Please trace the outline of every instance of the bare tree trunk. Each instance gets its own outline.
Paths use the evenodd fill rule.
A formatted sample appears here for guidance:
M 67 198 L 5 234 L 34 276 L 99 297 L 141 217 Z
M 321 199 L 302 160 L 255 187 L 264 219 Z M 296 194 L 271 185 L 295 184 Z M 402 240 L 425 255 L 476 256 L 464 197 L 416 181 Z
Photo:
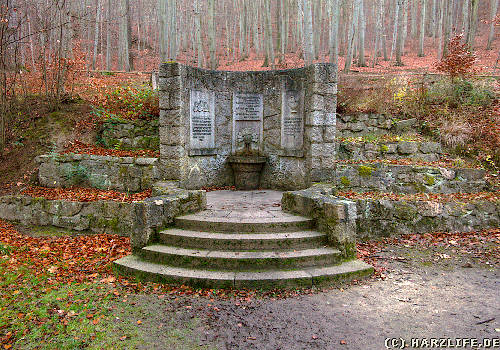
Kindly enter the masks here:
M 163 63 L 169 59 L 167 52 L 167 45 L 168 47 L 167 39 L 168 35 L 167 16 L 167 0 L 158 0 L 158 12 L 159 34 L 159 43 L 160 59 Z
M 475 38 L 477 29 L 478 21 L 478 14 L 479 0 L 471 0 L 472 10 L 472 15 L 471 13 L 470 20 L 469 29 L 467 37 L 467 43 L 468 47 L 472 50 L 474 47 Z
M 404 9 L 403 26 L 403 36 L 402 51 L 402 55 L 406 54 L 405 53 L 405 45 L 407 37 L 408 29 L 408 12 L 409 0 L 403 0 L 404 3 L 402 9 Z
M 443 22 L 444 28 L 444 36 L 443 40 L 444 44 L 443 49 L 443 57 L 446 57 L 448 54 L 448 44 L 450 39 L 451 31 L 452 10 L 452 3 L 451 3 L 447 1 L 447 3 L 445 7 L 447 6 L 445 13 L 446 14 Z
M 94 36 L 93 51 L 92 65 L 92 69 L 95 70 L 96 68 L 96 63 L 98 51 L 99 28 L 99 26 L 101 15 L 101 5 L 100 0 L 96 0 L 96 8 Z
M 339 0 L 330 0 L 331 19 L 330 41 L 330 63 L 338 64 L 338 59 L 339 47 L 338 43 L 339 37 L 338 39 L 339 23 Z
M 397 19 L 397 25 L 398 29 L 397 29 L 396 52 L 396 64 L 397 66 L 401 66 L 403 65 L 402 60 L 401 58 L 403 49 L 404 41 L 404 35 L 403 28 L 404 24 L 403 22 L 404 16 L 403 12 L 404 8 L 404 4 L 405 0 L 397 0 L 398 7 L 399 9 Z
M 421 12 L 420 16 L 421 16 L 419 39 L 419 49 L 418 56 L 420 57 L 424 57 L 425 55 L 424 51 L 425 31 L 426 14 L 426 10 L 427 0 L 421 0 Z
M 437 34 L 439 41 L 438 43 L 437 58 L 440 59 L 442 58 L 443 48 L 443 22 L 445 14 L 445 1 L 447 0 L 439 0 L 440 2 L 439 19 L 438 26 L 438 30 Z
M 314 55 L 314 41 L 313 32 L 312 11 L 311 0 L 298 0 L 303 2 L 303 19 L 304 27 L 303 31 L 304 43 L 304 53 L 305 65 L 310 65 L 313 63 Z
M 118 50 L 119 68 L 121 70 L 130 71 L 131 67 L 129 57 L 129 46 L 128 23 L 127 19 L 128 15 L 128 0 L 120 0 L 119 31 L 119 52 Z
M 470 0 L 464 0 L 462 10 L 462 30 L 464 34 L 464 39 L 466 42 L 468 34 L 470 26 L 469 27 L 469 22 Z
M 383 0 L 377 0 L 375 4 L 374 3 L 374 8 L 376 12 L 375 36 L 375 40 L 373 56 L 371 66 L 373 69 L 378 62 L 378 58 L 383 41 L 382 25 L 383 15 Z
M 395 11 L 394 18 L 394 25 L 392 42 L 391 51 L 391 55 L 390 60 L 391 58 L 391 61 L 397 45 L 398 35 L 399 31 L 400 33 L 399 22 L 399 15 L 402 11 L 402 9 L 400 5 L 401 0 L 395 0 L 395 8 L 394 13 Z M 402 23 L 402 18 L 401 21 Z
M 432 36 L 435 38 L 437 38 L 437 34 L 438 22 L 439 21 L 438 16 L 438 9 L 439 7 L 437 2 L 441 0 L 433 0 L 432 9 Z
M 360 10 L 359 8 L 360 13 L 359 22 L 360 20 L 359 27 L 359 51 L 358 66 L 361 67 L 365 67 L 366 65 L 365 54 L 365 42 L 366 20 L 366 16 L 364 8 L 364 1 L 360 0 Z
M 419 0 L 411 0 L 411 37 L 415 39 L 417 36 L 417 22 L 418 4 Z
M 215 0 L 208 0 L 208 28 L 210 47 L 210 69 L 217 69 L 218 63 L 216 53 L 216 37 L 215 14 Z
M 275 69 L 275 62 L 274 47 L 272 27 L 271 20 L 271 0 L 264 0 L 264 4 L 265 8 L 264 7 L 265 31 L 265 38 L 266 56 L 270 62 L 272 69 Z
M 111 8 L 112 2 L 113 1 L 109 0 L 107 2 L 107 11 L 106 38 L 106 68 L 107 72 L 112 70 L 111 65 Z
M 351 25 L 349 31 L 348 46 L 346 55 L 345 60 L 344 72 L 349 72 L 352 64 L 354 43 L 356 31 L 356 26 L 358 22 L 359 18 L 360 6 L 360 0 L 354 0 L 353 7 L 353 13 Z
M 389 57 L 387 47 L 387 38 L 386 29 L 384 24 L 385 14 L 386 13 L 385 0 L 382 0 L 381 7 L 381 16 L 382 20 L 381 24 L 382 34 L 382 49 L 383 53 L 384 61 L 389 61 Z
M 198 67 L 202 67 L 204 64 L 204 58 L 203 47 L 201 37 L 201 11 L 200 7 L 199 0 L 194 0 L 194 4 L 195 26 L 195 41 L 196 45 L 195 48 L 197 52 L 198 57 L 197 62 Z
M 487 46 L 487 50 L 491 50 L 492 48 L 492 44 L 494 40 L 495 36 L 495 19 L 498 8 L 498 0 L 491 0 L 490 7 L 490 29 Z

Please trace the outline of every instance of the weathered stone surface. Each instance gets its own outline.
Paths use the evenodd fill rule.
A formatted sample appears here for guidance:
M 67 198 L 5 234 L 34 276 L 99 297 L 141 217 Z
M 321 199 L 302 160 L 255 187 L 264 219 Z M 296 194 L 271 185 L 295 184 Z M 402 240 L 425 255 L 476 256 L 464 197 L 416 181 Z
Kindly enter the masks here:
M 39 166 L 38 179 L 40 185 L 47 187 L 69 187 L 77 185 L 82 186 L 88 186 L 103 189 L 110 189 L 127 192 L 138 192 L 151 188 L 152 184 L 161 179 L 158 158 L 138 158 L 134 159 L 129 157 L 122 158 L 118 157 L 108 157 L 85 155 L 74 155 L 70 154 L 63 157 L 41 157 L 37 160 L 41 162 Z
M 418 144 L 415 142 L 400 142 L 398 145 L 398 150 L 400 154 L 406 155 L 410 154 L 414 154 L 418 152 Z
M 284 192 L 282 200 L 282 207 L 284 211 L 311 217 L 316 220 L 318 229 L 328 235 L 329 243 L 339 249 L 345 258 L 351 258 L 355 256 L 356 223 L 357 211 L 355 203 L 350 201 L 335 198 L 331 195 L 332 189 L 332 185 L 318 185 L 304 190 L 291 192 Z
M 407 158 L 426 161 L 429 162 L 437 161 L 440 159 L 441 149 L 440 145 L 435 142 L 395 142 L 381 143 L 359 142 L 353 142 L 345 141 L 338 143 L 338 155 L 339 159 L 362 161 L 362 160 L 381 159 L 407 159 Z
M 396 134 L 400 133 L 413 131 L 417 124 L 415 119 L 403 120 L 390 119 L 384 115 L 378 114 L 372 114 L 361 113 L 357 114 L 341 115 L 339 119 L 343 122 L 337 126 L 339 130 L 338 135 L 340 137 L 354 137 L 370 135 L 380 135 L 392 133 Z M 422 149 L 422 153 L 438 153 L 433 147 L 435 145 L 428 145 L 431 147 L 428 152 L 424 152 Z
M 403 193 L 442 193 L 465 192 L 475 192 L 487 190 L 487 184 L 484 178 L 484 170 L 480 169 L 454 169 L 452 172 L 454 176 L 444 177 L 441 169 L 432 167 L 393 165 L 381 163 L 355 164 L 354 165 L 340 164 L 337 165 L 335 177 L 335 184 L 339 189 L 359 191 L 373 191 Z
M 447 202 L 443 203 L 427 201 L 406 201 L 402 203 L 398 201 L 388 200 L 363 199 L 355 201 L 357 208 L 357 239 L 362 240 L 368 240 L 414 233 L 424 233 L 437 231 L 452 232 L 464 232 L 496 227 L 500 224 L 500 209 L 498 202 L 478 201 L 466 204 L 458 202 Z
M 173 222 L 174 217 L 195 212 L 205 209 L 206 200 L 204 191 L 189 191 L 177 188 L 171 187 L 169 192 L 157 197 L 147 199 L 141 202 L 132 203 L 109 201 L 87 202 L 77 202 L 61 200 L 48 200 L 41 198 L 35 198 L 27 196 L 8 196 L 0 197 L 0 219 L 18 222 L 24 225 L 47 226 L 53 226 L 76 231 L 83 231 L 88 230 L 98 233 L 111 233 L 132 236 L 132 243 L 134 248 L 139 248 L 148 243 L 151 234 L 156 230 Z
M 159 150 L 159 119 L 130 121 L 126 120 L 114 119 L 113 120 L 105 121 L 98 131 L 98 135 L 97 137 L 104 147 L 109 148 L 132 149 L 144 149 Z
M 209 71 L 170 63 L 160 70 L 160 91 L 164 91 L 163 99 L 170 101 L 161 105 L 160 118 L 160 148 L 162 171 L 169 179 L 179 180 L 182 186 L 195 189 L 204 186 L 224 186 L 233 185 L 234 178 L 227 162 L 228 156 L 241 149 L 241 139 L 244 132 L 252 134 L 252 150 L 268 157 L 269 161 L 263 169 L 262 178 L 267 187 L 285 188 L 298 185 L 302 188 L 308 186 L 314 178 L 313 174 L 323 174 L 331 173 L 331 169 L 320 169 L 323 162 L 315 163 L 311 161 L 310 143 L 306 142 L 304 134 L 308 132 L 318 140 L 324 137 L 329 146 L 334 143 L 336 124 L 336 71 L 329 64 L 283 71 L 239 72 Z M 215 95 L 215 146 L 208 152 L 194 152 L 190 146 L 189 121 L 190 93 L 194 90 L 204 91 Z M 283 96 L 288 100 L 292 94 L 300 102 L 296 114 L 283 100 Z M 258 101 L 253 108 L 243 101 L 246 97 Z M 172 93 L 178 97 L 179 107 L 171 105 Z M 174 132 L 173 127 L 184 127 L 185 133 Z M 315 132 L 307 131 L 311 124 L 319 128 Z M 321 166 L 313 171 L 309 168 L 313 163 Z M 329 155 L 336 153 L 334 149 Z M 303 123 L 305 127 L 299 127 Z

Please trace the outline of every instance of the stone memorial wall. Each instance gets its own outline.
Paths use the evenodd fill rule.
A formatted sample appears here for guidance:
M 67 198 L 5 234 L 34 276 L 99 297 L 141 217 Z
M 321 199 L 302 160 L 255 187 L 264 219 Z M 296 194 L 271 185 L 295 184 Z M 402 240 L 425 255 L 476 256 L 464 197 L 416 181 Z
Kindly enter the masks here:
M 256 72 L 232 72 L 204 70 L 175 63 L 161 64 L 159 76 L 160 111 L 160 145 L 161 163 L 167 179 L 179 181 L 182 187 L 190 189 L 213 186 L 230 186 L 234 184 L 234 174 L 228 162 L 229 156 L 250 153 L 265 157 L 266 161 L 261 177 L 261 188 L 297 189 L 306 188 L 313 182 L 331 179 L 334 173 L 336 116 L 337 72 L 336 66 L 328 64 L 318 64 L 300 69 Z

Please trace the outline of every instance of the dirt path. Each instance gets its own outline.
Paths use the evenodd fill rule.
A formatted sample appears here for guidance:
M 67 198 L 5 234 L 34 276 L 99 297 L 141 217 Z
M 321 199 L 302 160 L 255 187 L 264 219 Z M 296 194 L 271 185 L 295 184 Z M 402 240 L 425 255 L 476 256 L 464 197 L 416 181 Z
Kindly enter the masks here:
M 500 269 L 496 266 L 467 262 L 450 255 L 445 264 L 423 265 L 420 258 L 391 259 L 395 256 L 416 256 L 414 248 L 397 247 L 379 255 L 381 260 L 387 263 L 386 279 L 372 279 L 342 288 L 284 299 L 258 298 L 247 300 L 228 300 L 182 297 L 170 297 L 162 300 L 156 296 L 134 295 L 135 306 L 143 311 L 147 325 L 142 331 L 147 337 L 145 347 L 167 345 L 160 324 L 173 326 L 177 328 L 190 327 L 189 348 L 246 349 L 385 349 L 385 338 L 391 337 L 407 339 L 427 337 L 444 338 L 500 338 Z

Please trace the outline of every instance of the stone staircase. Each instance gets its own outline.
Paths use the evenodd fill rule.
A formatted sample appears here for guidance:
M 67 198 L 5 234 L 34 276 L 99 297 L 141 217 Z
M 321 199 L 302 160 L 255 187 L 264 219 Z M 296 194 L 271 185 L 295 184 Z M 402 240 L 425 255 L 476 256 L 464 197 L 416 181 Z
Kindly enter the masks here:
M 115 262 L 115 267 L 120 273 L 135 276 L 142 280 L 193 285 L 198 287 L 215 288 L 287 288 L 320 286 L 333 281 L 341 281 L 372 274 L 372 267 L 358 260 L 346 261 L 340 251 L 326 246 L 327 240 L 326 235 L 315 231 L 315 222 L 311 219 L 286 213 L 276 206 L 270 207 L 258 198 L 266 199 L 269 195 L 277 197 L 282 194 L 274 191 L 244 192 L 221 191 L 207 194 L 209 209 L 199 213 L 175 218 L 175 226 L 160 232 L 157 244 L 149 245 L 137 251 L 134 255 L 123 258 Z M 245 197 L 252 197 L 254 201 L 252 206 L 243 210 L 238 209 Z M 227 202 L 216 209 L 220 196 L 233 197 L 234 203 Z

